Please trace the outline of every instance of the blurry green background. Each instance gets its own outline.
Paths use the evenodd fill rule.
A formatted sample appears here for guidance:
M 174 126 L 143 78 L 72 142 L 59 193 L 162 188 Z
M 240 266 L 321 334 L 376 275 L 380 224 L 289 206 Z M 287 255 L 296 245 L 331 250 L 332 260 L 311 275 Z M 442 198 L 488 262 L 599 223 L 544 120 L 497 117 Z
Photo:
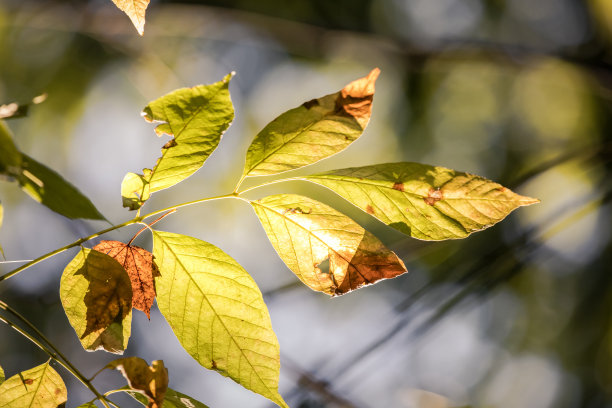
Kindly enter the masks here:
M 345 212 L 373 232 L 404 259 L 410 273 L 335 299 L 310 291 L 280 262 L 251 209 L 236 199 L 184 208 L 158 224 L 160 229 L 194 236 L 215 244 L 237 259 L 261 285 L 281 347 L 280 391 L 293 408 L 335 407 L 432 408 L 468 406 L 509 408 L 612 407 L 612 177 L 612 2 L 608 0 L 303 0 L 151 1 L 144 36 L 139 37 L 127 17 L 108 0 L 54 1 L 0 0 L 0 103 L 25 102 L 46 91 L 48 101 L 31 109 L 29 117 L 9 121 L 19 148 L 72 181 L 115 224 L 133 217 L 121 207 L 120 184 L 125 173 L 152 166 L 164 143 L 139 116 L 146 103 L 176 88 L 218 81 L 230 71 L 238 72 L 230 87 L 237 118 L 203 169 L 176 187 L 155 194 L 147 205 L 150 210 L 231 190 L 242 172 L 244 154 L 254 135 L 275 116 L 307 100 L 334 92 L 376 67 L 381 67 L 372 120 L 364 135 L 343 153 L 298 172 L 302 175 L 329 169 L 399 161 L 416 161 L 479 174 L 543 202 L 516 211 L 500 224 L 462 240 L 430 243 L 407 238 L 361 213 L 326 190 L 294 182 L 249 192 L 251 199 L 285 191 L 308 194 Z M 170 372 L 170 386 L 213 407 L 272 407 L 272 403 L 201 367 L 186 354 L 155 307 L 150 322 L 141 312 L 134 313 L 133 332 L 126 355 L 137 355 L 148 360 L 163 359 Z M 89 376 L 116 356 L 83 351 L 61 308 L 58 295 L 60 273 L 74 253 L 69 251 L 1 283 L 0 298 L 31 319 Z M 0 241 L 9 260 L 31 259 L 107 226 L 103 223 L 67 220 L 26 197 L 14 184 L 0 182 L 0 194 L 5 214 Z M 6 326 L 0 324 L 0 363 L 9 376 L 45 361 L 48 357 Z M 92 399 L 92 394 L 59 368 L 69 387 L 68 408 Z M 104 372 L 94 381 L 100 390 L 123 385 L 119 373 Z M 129 239 L 137 227 L 106 235 L 106 239 Z M 127 399 L 116 398 L 122 407 L 137 406 Z M 0 264 L 0 274 L 11 270 L 16 264 Z M 151 245 L 145 233 L 136 244 Z

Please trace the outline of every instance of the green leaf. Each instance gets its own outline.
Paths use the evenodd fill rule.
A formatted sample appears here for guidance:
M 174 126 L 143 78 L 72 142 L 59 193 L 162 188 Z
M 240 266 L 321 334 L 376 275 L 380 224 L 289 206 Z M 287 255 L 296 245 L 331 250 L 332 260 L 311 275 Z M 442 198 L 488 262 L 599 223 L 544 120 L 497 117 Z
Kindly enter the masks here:
M 1 203 L 0 204 L 0 228 L 1 228 L 3 220 L 3 207 Z M 5 254 L 1 245 L 0 246 L 0 254 L 1 254 L 3 259 L 6 259 Z M 1 368 L 0 366 L 0 370 L 1 372 Z
M 153 231 L 154 254 L 161 276 L 156 279 L 158 306 L 185 350 L 206 368 L 213 369 L 237 382 L 246 388 L 262 395 L 282 407 L 288 407 L 278 392 L 278 379 L 280 367 L 279 346 L 276 336 L 272 329 L 269 313 L 257 285 L 250 276 L 235 260 L 213 245 L 195 238 L 173 233 Z
M 223 134 L 234 118 L 234 111 L 229 92 L 229 82 L 234 74 L 230 73 L 222 81 L 209 85 L 200 85 L 195 87 L 178 89 L 148 104 L 143 111 L 143 117 L 150 122 L 163 122 L 154 129 L 158 135 L 166 134 L 174 137 L 163 146 L 161 156 L 152 170 L 144 169 L 142 175 L 128 173 L 122 183 L 123 206 L 132 209 L 137 209 L 147 200 L 150 194 L 172 186 L 189 177 L 199 169 L 218 145 Z
M 91 401 L 86 403 L 85 403 L 77 407 L 78 408 L 98 408 L 95 404 L 95 403 Z
M 91 201 L 76 188 L 54 171 L 26 155 L 19 152 L 13 141 L 13 137 L 4 122 L 0 121 L 0 169 L 0 173 L 18 181 L 23 191 L 36 200 L 52 210 L 69 218 L 82 218 L 104 220 L 103 215 L 99 213 Z
M 64 405 L 67 400 L 67 391 L 63 381 L 57 372 L 47 363 L 41 365 L 25 371 L 11 377 L 0 385 L 0 408 L 56 408 Z
M 362 134 L 369 121 L 374 93 L 374 84 L 381 70 L 375 68 L 366 77 L 355 80 L 338 92 L 305 103 L 282 114 L 271 122 L 257 135 L 247 151 L 243 176 L 258 176 L 275 174 L 303 167 L 314 163 L 342 151 Z
M 128 16 L 137 30 L 140 35 L 142 36 L 144 32 L 145 18 L 145 12 L 150 0 L 112 0 L 114 4 Z
M 165 398 L 161 408 L 208 408 L 206 405 L 186 395 L 176 391 L 168 388 L 166 392 Z M 149 400 L 146 396 L 140 393 L 136 392 L 128 392 L 127 393 L 143 405 L 148 407 Z
M 103 350 L 120 355 L 127 346 L 131 331 L 132 290 L 130 278 L 120 263 L 111 257 L 103 253 L 82 247 L 80 251 L 66 267 L 62 275 L 60 283 L 60 298 L 68 319 L 80 340 L 83 347 L 88 351 Z
M 463 238 L 474 232 L 487 228 L 500 221 L 516 208 L 536 203 L 540 200 L 519 195 L 496 183 L 478 176 L 445 168 L 416 163 L 405 162 L 383 164 L 361 167 L 342 169 L 305 177 L 303 179 L 325 186 L 355 205 L 390 226 L 413 237 L 425 240 L 438 240 Z
M 21 154 L 14 143 L 13 138 L 9 129 L 6 125 L 4 121 L 0 120 L 0 174 L 11 176 L 11 175 L 20 173 L 22 159 Z
M 290 194 L 283 194 L 266 197 L 251 203 L 272 244 L 281 258 L 300 280 L 312 289 L 334 296 L 344 294 L 350 291 L 383 279 L 392 278 L 407 272 L 403 262 L 391 251 L 384 246 L 377 238 L 347 216 L 321 203 L 306 197 Z M 321 268 L 328 259 L 330 271 L 325 271 Z
M 105 220 L 104 216 L 100 213 L 89 199 L 57 173 L 49 168 L 26 155 L 22 153 L 22 159 L 21 172 L 16 177 L 20 184 L 23 191 L 37 201 L 58 213 L 72 219 L 79 218 Z

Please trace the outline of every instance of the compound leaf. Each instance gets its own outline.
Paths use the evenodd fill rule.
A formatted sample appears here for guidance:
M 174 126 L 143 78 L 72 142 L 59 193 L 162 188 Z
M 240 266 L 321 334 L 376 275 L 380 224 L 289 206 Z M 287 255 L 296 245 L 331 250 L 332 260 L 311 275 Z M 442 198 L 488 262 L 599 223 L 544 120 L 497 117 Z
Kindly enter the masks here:
M 150 0 L 112 0 L 114 4 L 128 16 L 137 30 L 140 35 L 142 36 L 144 32 L 145 18 L 145 13 L 148 6 Z
M 67 391 L 64 382 L 57 372 L 47 363 L 41 365 L 25 371 L 11 377 L 0 385 L 0 408 L 56 408 L 64 405 L 67 400 Z
M 107 254 L 119 262 L 127 272 L 130 278 L 132 287 L 132 307 L 142 311 L 150 318 L 150 310 L 152 306 L 156 295 L 154 278 L 160 275 L 157 267 L 153 261 L 153 255 L 148 251 L 142 248 L 136 246 L 132 246 L 119 241 L 103 240 L 92 249 Z
M 425 240 L 437 240 L 463 238 L 476 231 L 484 229 L 500 221 L 516 208 L 536 203 L 540 200 L 519 195 L 496 183 L 478 176 L 441 167 L 436 167 L 419 163 L 403 162 L 335 170 L 302 178 L 326 187 L 386 224 L 408 235 Z
M 144 119 L 150 122 L 163 122 L 154 129 L 158 135 L 166 134 L 174 137 L 162 147 L 162 155 L 152 169 L 144 169 L 142 175 L 128 172 L 122 183 L 122 191 L 123 205 L 133 210 L 140 208 L 152 193 L 172 186 L 189 177 L 199 169 L 218 145 L 223 134 L 234 118 L 234 111 L 229 92 L 229 82 L 234 73 L 230 73 L 222 81 L 209 85 L 200 85 L 195 87 L 178 89 L 148 104 L 143 111 Z
M 290 194 L 281 194 L 250 202 L 251 203 L 272 244 L 281 258 L 300 280 L 312 289 L 334 296 L 344 294 L 350 291 L 383 279 L 392 278 L 407 272 L 403 262 L 374 236 L 348 217 L 328 206 L 306 197 Z M 322 265 L 329 260 L 329 271 L 322 270 Z
M 102 350 L 121 355 L 127 346 L 131 331 L 132 290 L 129 276 L 119 262 L 106 254 L 83 247 L 80 251 L 66 267 L 62 275 L 60 283 L 60 298 L 69 321 L 79 338 L 84 349 L 89 351 Z
M 128 357 L 115 360 L 107 364 L 106 368 L 119 370 L 128 382 L 130 389 L 142 392 L 147 401 L 146 405 L 150 408 L 162 408 L 168 385 L 168 371 L 161 360 L 154 360 L 150 367 L 145 360 L 137 357 Z
M 271 122 L 257 135 L 247 151 L 245 167 L 243 174 L 247 176 L 258 176 L 275 174 L 309 165 L 342 151 L 362 134 L 369 121 L 375 87 L 375 82 L 380 72 L 377 67 L 365 77 L 355 80 L 338 92 L 305 103 L 282 114 Z
M 154 253 L 161 275 L 157 280 L 157 301 L 159 308 L 186 351 L 202 365 L 232 379 L 246 388 L 262 395 L 282 407 L 288 407 L 278 392 L 278 380 L 280 367 L 279 346 L 276 336 L 272 329 L 269 313 L 257 285 L 250 276 L 235 260 L 213 245 L 195 238 L 167 232 L 153 231 Z
M 206 405 L 186 395 L 176 391 L 168 388 L 166 392 L 165 398 L 163 404 L 160 408 L 208 408 Z M 149 402 L 148 398 L 144 395 L 140 393 L 134 392 L 129 392 L 127 393 L 143 405 L 147 406 Z

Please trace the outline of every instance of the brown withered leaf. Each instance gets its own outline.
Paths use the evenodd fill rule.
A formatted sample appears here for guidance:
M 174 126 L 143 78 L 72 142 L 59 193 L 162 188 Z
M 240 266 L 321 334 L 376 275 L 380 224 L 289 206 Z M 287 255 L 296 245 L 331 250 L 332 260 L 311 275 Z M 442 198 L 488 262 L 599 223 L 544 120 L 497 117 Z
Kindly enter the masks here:
M 150 310 L 152 306 L 156 295 L 155 282 L 155 278 L 160 276 L 158 268 L 154 262 L 152 253 L 140 247 L 129 245 L 119 241 L 109 240 L 104 240 L 92 248 L 95 250 L 107 254 L 119 262 L 124 268 L 128 274 L 131 281 L 133 294 L 132 301 L 132 307 L 142 311 L 150 318 Z
M 145 18 L 146 8 L 148 7 L 150 0 L 112 0 L 118 8 L 124 12 L 130 19 L 140 35 L 142 36 L 144 32 Z
M 145 394 L 149 398 L 148 408 L 161 408 L 163 404 L 169 381 L 168 376 L 168 370 L 166 369 L 162 360 L 154 360 L 150 367 L 145 360 L 137 357 L 128 357 L 115 360 L 109 363 L 105 368 L 119 370 L 128 381 L 128 385 L 132 390 L 139 391 Z
M 272 244 L 281 258 L 294 273 L 310 288 L 334 296 L 343 294 L 366 285 L 372 284 L 380 280 L 396 277 L 406 272 L 404 264 L 398 257 L 373 235 L 347 216 L 321 203 L 306 197 L 290 194 L 283 194 L 266 197 L 251 203 Z M 327 260 L 329 266 L 327 271 L 323 266 Z

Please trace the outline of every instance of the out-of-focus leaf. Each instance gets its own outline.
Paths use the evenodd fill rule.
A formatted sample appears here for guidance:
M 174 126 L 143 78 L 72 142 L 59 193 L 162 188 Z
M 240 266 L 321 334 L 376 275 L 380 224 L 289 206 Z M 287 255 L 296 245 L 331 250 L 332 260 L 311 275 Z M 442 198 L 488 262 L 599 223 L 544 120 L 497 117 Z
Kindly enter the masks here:
M 191 355 L 205 368 L 212 369 L 232 379 L 250 390 L 260 394 L 282 407 L 288 407 L 278 392 L 278 380 L 280 367 L 279 346 L 276 336 L 272 329 L 269 313 L 257 285 L 250 276 L 235 260 L 213 245 L 195 238 L 173 233 L 153 231 L 154 248 L 153 252 L 161 274 L 157 280 L 157 300 L 159 308 L 184 348 Z
M 12 119 L 27 116 L 31 104 L 19 104 L 14 102 L 12 103 L 0 105 L 0 119 Z M 42 94 L 32 99 L 32 104 L 37 104 L 41 103 L 46 100 L 47 94 Z
M 247 151 L 245 167 L 243 174 L 247 176 L 258 176 L 275 174 L 309 165 L 342 151 L 362 134 L 369 121 L 375 87 L 375 82 L 380 72 L 377 67 L 365 77 L 355 80 L 338 92 L 305 103 L 282 114 L 271 122 L 257 135 Z
M 142 311 L 150 318 L 150 310 L 153 304 L 155 297 L 155 285 L 154 278 L 159 276 L 159 272 L 153 260 L 153 255 L 148 251 L 142 248 L 136 246 L 132 246 L 119 241 L 114 241 L 104 240 L 92 248 L 112 257 L 122 265 L 130 277 L 132 288 L 132 307 Z
M 41 365 L 25 371 L 11 377 L 0 385 L 0 408 L 56 408 L 64 405 L 67 400 L 67 391 L 64 382 L 57 372 L 47 363 Z
M 540 200 L 519 195 L 496 183 L 478 176 L 449 169 L 416 163 L 405 162 L 383 164 L 361 167 L 342 169 L 305 177 L 303 179 L 325 186 L 368 213 L 390 226 L 413 237 L 425 240 L 437 240 L 463 238 L 476 231 L 484 229 L 500 221 L 516 208 L 536 203 Z
M 24 154 L 22 156 L 21 171 L 16 177 L 24 191 L 34 199 L 56 212 L 69 218 L 81 218 L 103 220 L 104 216 L 100 213 L 89 199 L 57 173 L 49 168 Z
M 122 183 L 123 206 L 132 209 L 137 209 L 148 199 L 150 194 L 172 186 L 189 177 L 199 169 L 218 145 L 223 134 L 234 118 L 234 111 L 229 92 L 229 83 L 234 73 L 230 73 L 222 81 L 209 85 L 200 85 L 195 87 L 178 89 L 148 104 L 143 111 L 144 118 L 150 122 L 163 122 L 154 129 L 159 136 L 166 134 L 174 137 L 163 146 L 161 156 L 152 170 L 144 169 L 142 175 L 128 172 Z
M 3 220 L 3 207 L 1 203 L 0 204 L 0 228 L 1 228 Z M 0 254 L 1 254 L 3 259 L 6 259 L 5 254 L 1 245 L 0 246 Z M 2 370 L 0 366 L 0 374 L 2 374 L 1 371 Z M 1 378 L 0 381 L 1 383 Z
M 107 364 L 106 368 L 119 370 L 127 380 L 130 388 L 137 391 L 142 391 L 146 396 L 148 408 L 161 408 L 168 385 L 168 371 L 161 360 L 154 360 L 150 367 L 145 360 L 137 357 L 129 357 L 115 360 Z
M 165 398 L 161 408 L 208 408 L 206 405 L 186 395 L 176 391 L 168 388 L 166 392 Z M 147 406 L 149 401 L 147 397 L 141 393 L 133 392 L 129 392 L 127 393 L 143 405 Z
M 78 408 L 98 408 L 96 404 L 95 403 L 90 401 L 90 402 L 85 403 L 77 407 Z
M 377 238 L 347 216 L 321 203 L 306 197 L 290 194 L 281 194 L 250 202 L 251 203 L 277 253 L 294 273 L 311 289 L 333 295 L 340 295 L 383 279 L 392 278 L 407 272 L 403 262 L 391 251 L 384 246 Z M 320 266 L 329 259 L 329 271 L 323 271 Z
M 0 120 L 0 174 L 10 176 L 20 173 L 22 157 L 13 140 L 13 138 L 9 129 L 6 125 L 4 121 Z
M 127 15 L 130 19 L 140 35 L 142 36 L 144 32 L 145 18 L 145 14 L 147 6 L 148 7 L 150 0 L 112 0 L 115 5 Z
M 76 332 L 84 348 L 89 351 L 103 350 L 121 355 L 127 346 L 131 331 L 132 292 L 130 278 L 120 263 L 106 254 L 86 248 L 82 248 L 72 261 L 67 265 L 62 275 L 60 283 L 60 299 L 70 323 Z
M 0 120 L 0 174 L 18 181 L 23 191 L 36 200 L 52 210 L 69 218 L 82 218 L 103 220 L 104 218 L 88 198 L 76 188 L 54 171 L 19 151 L 13 141 L 13 137 L 4 122 Z

